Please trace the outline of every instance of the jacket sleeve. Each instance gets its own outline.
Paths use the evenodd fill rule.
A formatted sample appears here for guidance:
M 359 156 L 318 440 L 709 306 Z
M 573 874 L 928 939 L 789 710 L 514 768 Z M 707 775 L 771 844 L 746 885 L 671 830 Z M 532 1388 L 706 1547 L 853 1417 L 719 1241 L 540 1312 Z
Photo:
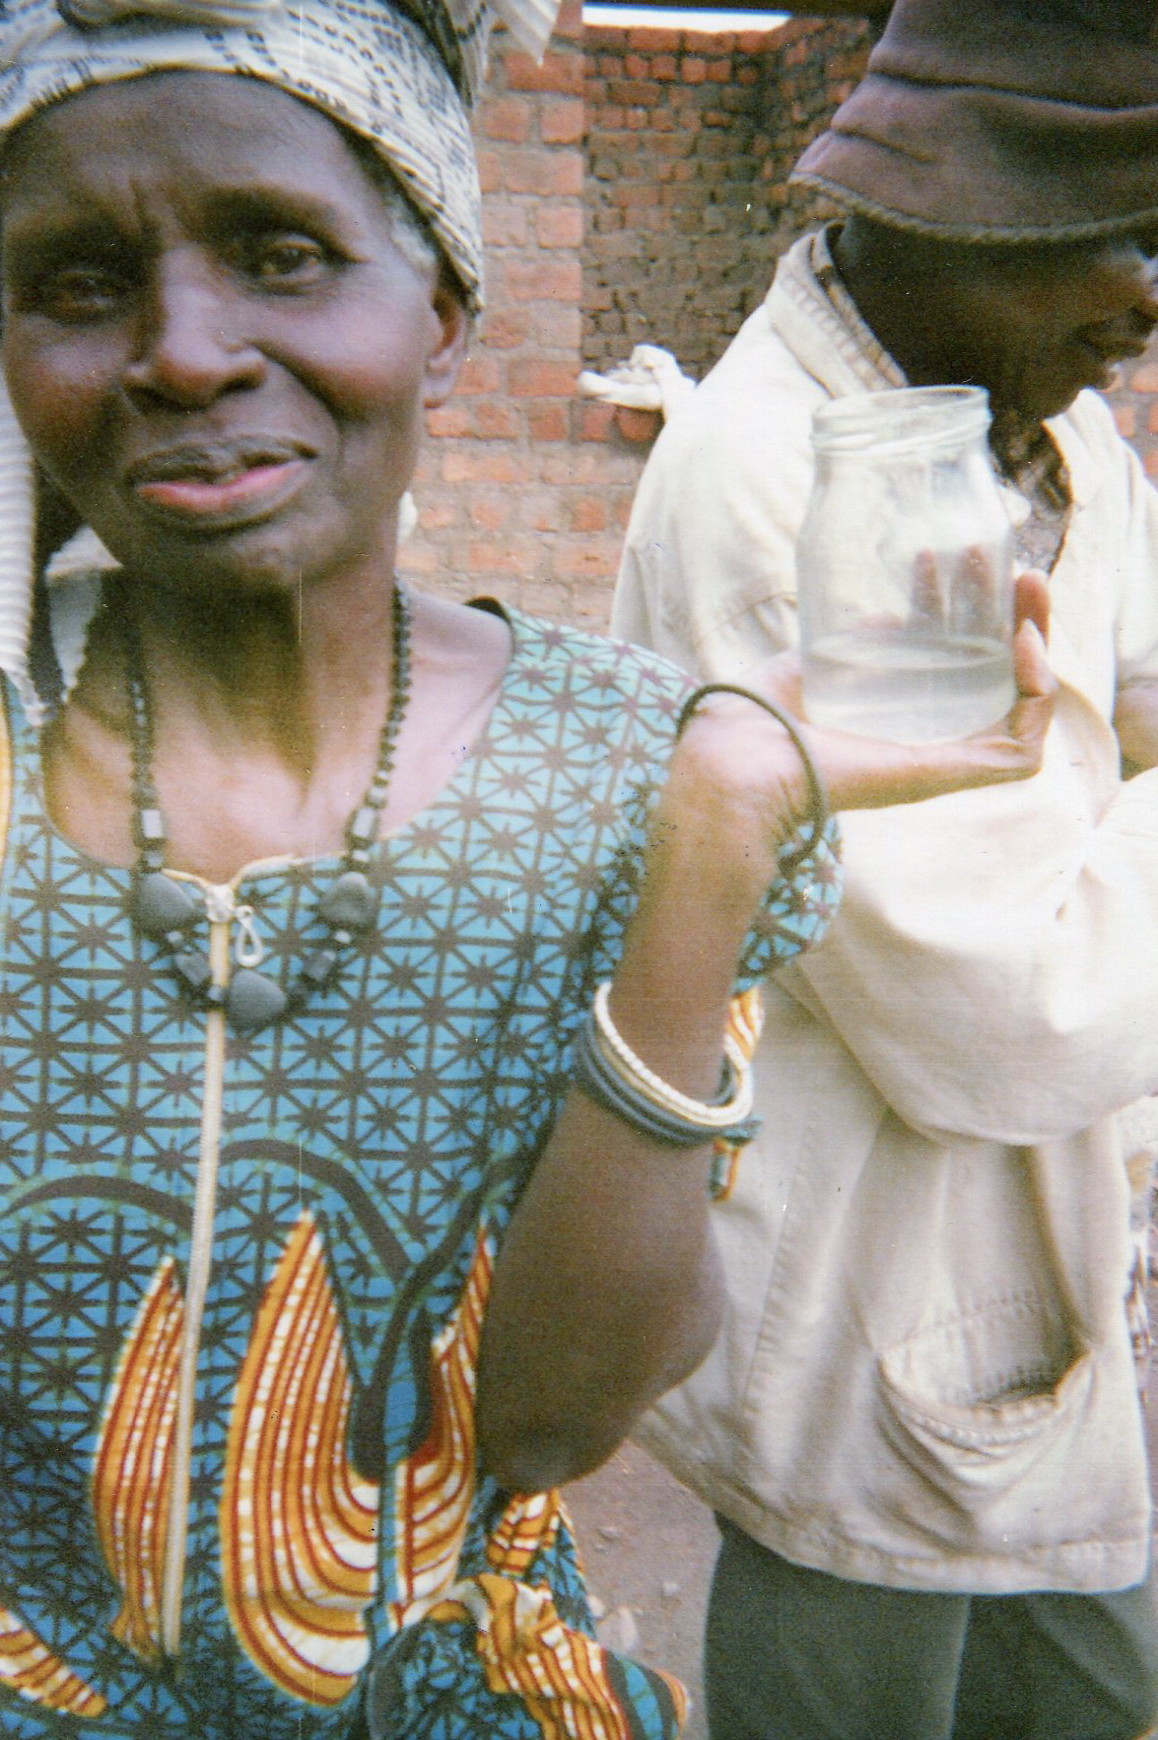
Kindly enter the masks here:
M 1113 737 L 1080 696 L 1065 692 L 1044 772 L 1026 785 L 958 795 L 903 809 L 846 815 L 846 896 L 827 941 L 784 980 L 834 1027 L 893 1110 L 914 1128 L 939 1139 L 971 1137 L 1023 1144 L 1071 1135 L 1136 1098 L 1158 1089 L 1158 771 L 1142 774 L 1104 802 L 1091 795 L 1089 776 L 1100 764 L 1104 786 L 1113 782 Z

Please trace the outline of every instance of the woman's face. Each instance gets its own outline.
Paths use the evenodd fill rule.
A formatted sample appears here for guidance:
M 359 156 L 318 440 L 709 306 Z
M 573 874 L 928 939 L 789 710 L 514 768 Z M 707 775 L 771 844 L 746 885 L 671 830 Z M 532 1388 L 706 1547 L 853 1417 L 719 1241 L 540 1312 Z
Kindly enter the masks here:
M 0 219 L 4 365 L 15 410 L 35 455 L 57 485 L 127 569 L 165 588 L 284 588 L 392 562 L 397 504 L 413 470 L 424 407 L 449 394 L 465 340 L 465 317 L 457 297 L 405 257 L 394 241 L 391 215 L 342 134 L 325 116 L 270 85 L 225 74 L 177 73 L 119 83 L 71 97 L 22 126 L 5 155 Z

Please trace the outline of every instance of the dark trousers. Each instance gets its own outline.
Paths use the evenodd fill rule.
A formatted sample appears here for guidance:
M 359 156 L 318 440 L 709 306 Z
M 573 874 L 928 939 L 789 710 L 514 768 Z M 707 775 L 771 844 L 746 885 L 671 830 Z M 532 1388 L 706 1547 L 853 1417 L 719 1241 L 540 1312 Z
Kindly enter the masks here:
M 1158 1722 L 1158 1595 L 1154 1577 L 1138 1588 L 1108 1595 L 1045 1594 L 977 1596 L 901 1591 L 848 1581 L 793 1565 L 721 1520 L 723 1541 L 712 1590 L 706 1637 L 705 1675 L 711 1740 L 1137 1740 Z

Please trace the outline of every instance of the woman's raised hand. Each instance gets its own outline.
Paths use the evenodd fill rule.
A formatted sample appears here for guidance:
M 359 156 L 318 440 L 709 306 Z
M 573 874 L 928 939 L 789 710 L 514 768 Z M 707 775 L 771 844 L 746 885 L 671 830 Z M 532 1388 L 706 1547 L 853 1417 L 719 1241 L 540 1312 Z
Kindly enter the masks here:
M 1046 658 L 1045 639 L 1048 626 L 1048 589 L 1043 575 L 1031 570 L 1017 579 L 1014 669 L 1019 695 L 1008 715 L 994 726 L 961 739 L 922 744 L 902 744 L 805 725 L 801 729 L 826 784 L 833 810 L 879 807 L 916 802 L 952 791 L 1029 778 L 1040 769 L 1046 733 L 1052 716 L 1056 686 Z M 767 817 L 777 832 L 785 833 L 790 822 L 807 814 L 807 785 L 797 755 L 781 727 L 739 696 L 716 695 L 705 704 L 685 733 L 690 752 L 711 762 L 734 794 L 738 780 L 754 797 L 760 789 L 778 814 Z M 799 658 L 788 652 L 769 662 L 747 686 L 797 717 L 803 718 Z

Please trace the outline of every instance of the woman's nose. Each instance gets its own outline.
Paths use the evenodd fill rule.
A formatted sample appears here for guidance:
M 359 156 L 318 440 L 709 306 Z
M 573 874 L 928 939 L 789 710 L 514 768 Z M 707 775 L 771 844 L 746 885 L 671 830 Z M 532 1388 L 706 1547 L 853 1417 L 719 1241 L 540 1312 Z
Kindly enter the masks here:
M 239 327 L 237 299 L 206 265 L 182 259 L 160 263 L 142 309 L 137 348 L 123 375 L 125 390 L 133 397 L 159 401 L 184 409 L 197 409 L 213 402 L 220 394 L 258 384 L 264 368 L 263 355 Z

